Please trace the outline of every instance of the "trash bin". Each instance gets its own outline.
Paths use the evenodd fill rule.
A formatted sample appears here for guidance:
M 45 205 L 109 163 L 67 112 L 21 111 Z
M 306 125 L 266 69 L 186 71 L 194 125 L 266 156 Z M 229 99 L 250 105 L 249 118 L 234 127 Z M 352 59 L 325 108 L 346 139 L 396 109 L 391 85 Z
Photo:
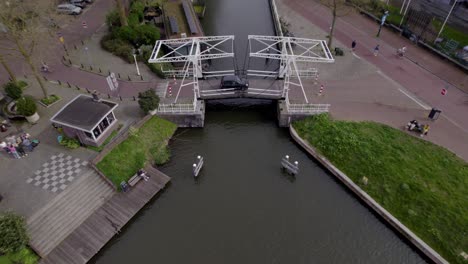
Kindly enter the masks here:
M 437 120 L 438 119 L 441 112 L 441 110 L 434 108 L 432 108 L 430 112 L 428 117 L 433 120 Z

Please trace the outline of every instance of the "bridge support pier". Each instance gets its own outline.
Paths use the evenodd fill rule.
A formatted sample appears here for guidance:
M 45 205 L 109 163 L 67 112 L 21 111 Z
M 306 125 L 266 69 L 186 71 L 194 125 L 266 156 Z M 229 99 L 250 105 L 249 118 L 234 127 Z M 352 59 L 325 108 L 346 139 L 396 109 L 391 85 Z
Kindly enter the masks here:
M 197 102 L 201 105 L 200 106 L 195 112 L 179 113 L 157 113 L 157 116 L 170 121 L 176 124 L 177 124 L 178 127 L 183 128 L 187 128 L 191 127 L 195 128 L 200 127 L 204 127 L 205 113 L 205 105 L 204 100 L 200 100 Z
M 288 111 L 286 103 L 284 100 L 278 100 L 277 107 L 277 113 L 278 123 L 279 127 L 290 127 L 291 123 L 295 121 L 301 120 L 309 116 L 314 115 L 313 113 L 292 113 Z

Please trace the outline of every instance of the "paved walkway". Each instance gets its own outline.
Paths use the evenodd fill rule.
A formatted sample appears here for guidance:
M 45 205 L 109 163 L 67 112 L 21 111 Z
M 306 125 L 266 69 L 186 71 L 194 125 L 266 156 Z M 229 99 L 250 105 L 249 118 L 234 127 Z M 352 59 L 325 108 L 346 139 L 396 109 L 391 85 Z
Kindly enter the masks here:
M 312 92 L 318 90 L 310 83 L 309 99 L 316 103 L 332 103 L 331 114 L 339 119 L 352 120 L 371 120 L 386 124 L 396 128 L 402 129 L 409 120 L 416 119 L 422 122 L 431 124 L 431 131 L 426 139 L 449 149 L 464 159 L 468 161 L 468 115 L 464 114 L 468 112 L 468 105 L 464 102 L 468 97 L 458 89 L 450 89 L 448 96 L 442 97 L 437 85 L 441 83 L 439 79 L 408 60 L 398 58 L 393 54 L 394 49 L 385 43 L 381 43 L 382 48 L 379 56 L 373 57 L 372 50 L 377 40 L 371 35 L 365 34 L 339 19 L 337 25 L 334 46 L 345 47 L 346 56 L 341 57 L 337 56 L 335 64 L 317 64 L 320 76 L 320 83 L 324 84 L 325 90 L 323 96 L 318 96 Z M 328 22 L 326 14 L 330 12 L 321 5 L 300 0 L 280 0 L 278 4 L 280 15 L 286 18 L 291 24 L 291 29 L 297 37 L 325 39 L 328 29 Z M 437 102 L 444 114 L 436 121 L 429 121 L 427 116 L 433 102 Z M 342 42 L 349 43 L 353 40 L 349 35 L 355 36 L 358 42 L 358 48 L 355 55 Z M 299 92 L 291 90 L 291 96 Z M 364 19 L 363 23 L 373 23 Z M 381 34 L 391 34 L 386 31 Z

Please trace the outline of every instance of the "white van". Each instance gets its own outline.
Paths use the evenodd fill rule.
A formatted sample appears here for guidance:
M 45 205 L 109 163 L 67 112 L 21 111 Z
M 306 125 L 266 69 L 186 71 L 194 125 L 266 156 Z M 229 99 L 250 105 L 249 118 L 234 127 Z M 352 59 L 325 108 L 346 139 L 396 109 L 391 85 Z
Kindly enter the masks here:
M 79 7 L 75 6 L 71 4 L 61 4 L 57 6 L 57 11 L 58 13 L 62 13 L 72 15 L 77 15 L 81 13 L 82 9 Z

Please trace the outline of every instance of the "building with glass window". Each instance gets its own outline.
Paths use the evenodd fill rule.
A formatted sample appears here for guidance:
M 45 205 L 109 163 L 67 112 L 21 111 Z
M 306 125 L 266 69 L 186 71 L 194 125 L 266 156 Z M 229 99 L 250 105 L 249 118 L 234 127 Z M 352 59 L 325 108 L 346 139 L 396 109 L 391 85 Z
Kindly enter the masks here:
M 100 146 L 112 132 L 118 127 L 114 112 L 118 104 L 114 102 L 100 99 L 96 96 L 79 95 L 67 104 L 50 119 L 54 126 L 62 127 L 64 133 L 68 138 L 77 138 L 83 145 Z

